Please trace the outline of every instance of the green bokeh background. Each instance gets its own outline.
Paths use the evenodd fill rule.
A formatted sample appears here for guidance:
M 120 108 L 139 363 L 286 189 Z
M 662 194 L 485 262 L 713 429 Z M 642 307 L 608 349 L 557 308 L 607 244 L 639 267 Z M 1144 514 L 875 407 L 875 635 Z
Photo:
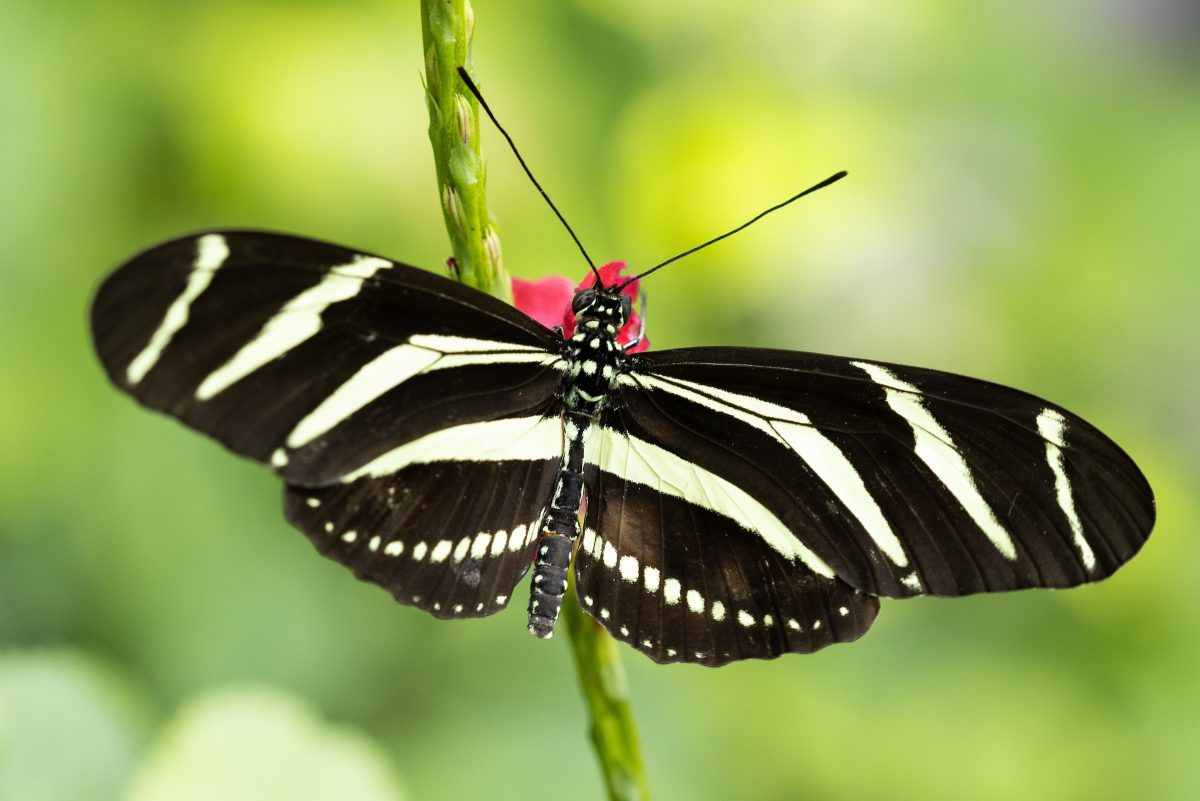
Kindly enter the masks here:
M 648 281 L 654 347 L 718 343 L 799 348 L 937 367 L 1006 382 L 1056 400 L 1098 424 L 1139 460 L 1157 493 L 1161 522 L 1143 553 L 1109 582 L 1067 592 L 886 603 L 875 629 L 857 645 L 720 669 L 658 665 L 625 651 L 653 794 L 659 799 L 1192 799 L 1200 797 L 1200 601 L 1197 488 L 1200 477 L 1200 13 L 1174 0 L 871 3 L 478 0 L 475 61 L 484 90 L 593 254 L 646 266 L 721 231 L 839 168 L 851 178 Z M 169 420 L 148 414 L 107 385 L 86 341 L 85 311 L 90 291 L 108 268 L 147 244 L 193 228 L 239 224 L 303 232 L 437 269 L 448 256 L 426 133 L 416 2 L 15 2 L 0 11 L 0 784 L 0 801 L 246 799 L 600 798 L 602 791 L 565 642 L 527 637 L 520 609 L 476 622 L 438 623 L 322 559 L 282 520 L 276 479 Z M 491 200 L 513 275 L 583 274 L 577 253 L 493 132 L 486 132 Z

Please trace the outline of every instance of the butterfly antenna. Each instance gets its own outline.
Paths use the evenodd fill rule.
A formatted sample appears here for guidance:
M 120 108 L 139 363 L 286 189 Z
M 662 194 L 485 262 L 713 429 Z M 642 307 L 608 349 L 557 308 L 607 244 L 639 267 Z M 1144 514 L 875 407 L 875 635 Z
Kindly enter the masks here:
M 673 262 L 698 251 L 737 233 L 774 211 L 778 210 L 803 197 L 838 181 L 847 176 L 847 171 L 841 171 L 812 186 L 780 203 L 765 210 L 746 222 L 727 232 L 666 260 L 643 272 L 627 279 L 614 289 L 618 291 L 634 281 L 642 278 Z
M 573 230 L 533 174 L 518 150 L 512 138 L 499 122 L 476 86 L 463 66 L 458 66 L 457 71 L 462 80 L 481 106 L 491 121 L 503 136 L 512 150 L 519 163 L 531 181 L 569 233 L 595 275 L 598 287 L 604 287 L 600 275 L 594 263 Z

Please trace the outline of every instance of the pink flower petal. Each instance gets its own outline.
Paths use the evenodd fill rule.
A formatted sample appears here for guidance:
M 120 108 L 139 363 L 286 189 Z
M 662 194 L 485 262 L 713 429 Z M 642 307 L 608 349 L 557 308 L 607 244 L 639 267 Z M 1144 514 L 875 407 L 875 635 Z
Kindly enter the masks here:
M 513 278 L 512 285 L 514 304 L 518 309 L 546 327 L 565 327 L 566 315 L 570 312 L 571 304 L 575 290 L 570 280 L 562 276 L 549 276 L 535 281 Z
M 575 318 L 571 305 L 575 291 L 595 285 L 595 275 L 589 271 L 578 285 L 573 287 L 569 279 L 561 276 L 552 276 L 534 281 L 512 278 L 512 288 L 515 306 L 546 327 L 562 327 L 565 338 L 574 334 Z M 634 338 L 642 325 L 640 316 L 636 310 L 639 282 L 635 282 L 622 289 L 622 294 L 630 297 L 634 310 L 630 319 L 617 334 L 618 344 L 626 344 Z M 622 281 L 620 274 L 627 266 L 623 261 L 608 262 L 599 268 L 602 283 L 606 286 L 614 286 Z M 649 340 L 644 339 L 627 352 L 633 353 L 643 352 L 649 348 Z

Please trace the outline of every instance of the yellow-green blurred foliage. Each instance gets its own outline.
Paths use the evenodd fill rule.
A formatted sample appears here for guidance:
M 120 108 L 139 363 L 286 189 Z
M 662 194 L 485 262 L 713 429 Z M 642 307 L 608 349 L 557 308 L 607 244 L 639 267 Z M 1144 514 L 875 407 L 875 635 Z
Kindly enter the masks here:
M 1109 582 L 1068 592 L 886 603 L 875 629 L 859 643 L 808 656 L 708 670 L 626 658 L 657 799 L 1192 799 L 1200 797 L 1200 518 L 1196 489 L 1200 476 L 1200 13 L 1173 0 L 884 3 L 478 0 L 475 57 L 483 89 L 594 256 L 646 266 L 711 236 L 842 167 L 852 177 L 647 282 L 654 347 L 720 343 L 787 347 L 913 363 L 987 377 L 1051 397 L 1102 426 L 1140 462 L 1158 494 L 1161 523 L 1143 553 Z M 404 607 L 322 558 L 281 519 L 277 480 L 167 419 L 146 413 L 107 385 L 86 341 L 85 307 L 104 271 L 146 244 L 194 228 L 236 224 L 304 232 L 438 269 L 447 255 L 427 140 L 416 2 L 16 2 L 0 18 L 0 801 L 246 799 L 601 797 L 565 643 L 528 637 L 520 608 L 487 620 L 446 624 Z M 513 275 L 583 274 L 578 254 L 493 132 L 486 132 L 491 198 Z

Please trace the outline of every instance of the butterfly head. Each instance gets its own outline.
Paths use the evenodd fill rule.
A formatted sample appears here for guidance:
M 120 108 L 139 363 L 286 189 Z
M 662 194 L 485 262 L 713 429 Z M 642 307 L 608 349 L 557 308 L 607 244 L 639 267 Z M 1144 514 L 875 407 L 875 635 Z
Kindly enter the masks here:
M 545 327 L 562 330 L 565 339 L 574 336 L 578 328 L 599 329 L 598 333 L 610 336 L 630 354 L 641 353 L 649 348 L 649 342 L 644 335 L 645 296 L 639 292 L 640 281 L 622 287 L 621 272 L 627 266 L 622 262 L 611 262 L 599 267 L 600 280 L 590 273 L 576 286 L 566 277 L 550 276 L 534 281 L 512 278 L 514 305 Z M 640 311 L 631 309 L 638 304 Z
M 632 303 L 629 295 L 605 288 L 583 287 L 576 292 L 572 301 L 572 310 L 577 319 L 577 325 L 586 320 L 596 320 L 603 324 L 611 324 L 614 330 L 620 330 L 630 319 Z

